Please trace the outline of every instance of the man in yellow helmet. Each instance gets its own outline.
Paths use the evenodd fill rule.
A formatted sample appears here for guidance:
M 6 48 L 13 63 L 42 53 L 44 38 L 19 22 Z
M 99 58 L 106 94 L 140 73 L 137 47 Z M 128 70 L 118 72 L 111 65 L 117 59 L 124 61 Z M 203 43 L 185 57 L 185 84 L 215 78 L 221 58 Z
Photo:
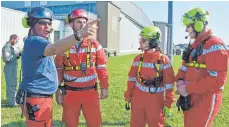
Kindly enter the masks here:
M 127 90 L 124 96 L 127 103 L 131 103 L 131 118 L 130 127 L 145 127 L 147 122 L 149 127 L 164 127 L 164 116 L 168 114 L 172 104 L 175 100 L 173 89 L 174 81 L 175 81 L 175 77 L 172 65 L 167 55 L 162 54 L 160 49 L 158 46 L 161 41 L 161 32 L 159 28 L 152 26 L 143 28 L 140 34 L 140 41 L 139 39 L 140 46 L 144 53 L 140 54 L 135 57 L 132 65 L 129 72 L 128 76 L 129 76 L 127 84 Z M 125 107 L 128 109 L 128 106 Z
M 193 43 L 189 45 L 188 49 L 184 51 L 182 56 L 183 62 L 181 68 L 180 68 L 176 77 L 177 79 L 177 93 L 181 95 L 176 105 L 184 111 L 184 127 L 210 127 L 214 119 L 218 113 L 220 109 L 222 102 L 222 93 L 223 87 L 226 82 L 227 77 L 228 61 L 228 56 L 227 49 L 225 45 L 222 40 L 217 37 L 212 35 L 212 31 L 207 28 L 208 22 L 208 12 L 202 9 L 198 8 L 194 8 L 183 15 L 183 23 L 186 27 L 186 31 L 189 35 L 191 39 L 195 39 Z

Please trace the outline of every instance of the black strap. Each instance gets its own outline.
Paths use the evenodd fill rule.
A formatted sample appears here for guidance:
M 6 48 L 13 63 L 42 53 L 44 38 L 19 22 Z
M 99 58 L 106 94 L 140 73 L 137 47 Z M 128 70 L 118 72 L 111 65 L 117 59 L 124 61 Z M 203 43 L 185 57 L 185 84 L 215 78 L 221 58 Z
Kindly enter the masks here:
M 52 95 L 46 94 L 42 94 L 36 93 L 27 92 L 27 97 L 36 98 L 52 98 L 54 96 Z
M 197 61 L 198 57 L 203 53 L 203 49 L 204 43 L 205 45 L 207 41 L 211 38 L 213 37 L 211 35 L 208 37 L 199 44 L 196 48 L 196 52 L 194 56 L 192 57 L 192 61 Z
M 66 90 L 79 91 L 81 91 L 93 89 L 97 90 L 97 85 L 90 86 L 84 87 L 73 87 L 66 85 L 62 87 L 65 87 Z

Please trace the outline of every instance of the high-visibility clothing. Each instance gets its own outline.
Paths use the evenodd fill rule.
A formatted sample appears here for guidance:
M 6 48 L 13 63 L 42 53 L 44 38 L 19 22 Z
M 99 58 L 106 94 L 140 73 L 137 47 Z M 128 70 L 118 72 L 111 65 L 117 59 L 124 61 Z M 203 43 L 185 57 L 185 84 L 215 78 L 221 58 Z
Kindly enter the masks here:
M 61 55 L 57 55 L 55 61 L 58 73 L 59 83 L 64 82 L 65 85 L 72 87 L 76 87 L 81 88 L 95 85 L 98 77 L 101 90 L 108 87 L 108 75 L 106 67 L 107 59 L 104 50 L 100 44 L 95 40 L 89 40 L 88 38 L 84 38 L 83 42 L 78 46 L 74 46 L 63 54 Z M 94 88 L 89 90 L 81 91 L 75 91 L 67 90 L 67 94 L 64 95 L 63 114 L 63 122 L 69 127 L 77 127 L 79 120 L 80 110 L 82 109 L 87 122 L 88 127 L 100 126 L 102 123 L 98 95 L 97 91 Z
M 228 56 L 227 49 L 225 45 L 222 40 L 216 37 L 211 35 L 212 34 L 211 30 L 207 30 L 209 31 L 202 37 L 196 38 L 195 42 L 191 46 L 192 51 L 195 51 L 199 45 L 201 43 L 208 38 L 209 38 L 203 45 L 203 50 L 201 54 L 197 57 L 197 61 L 193 61 L 191 55 L 189 58 L 189 63 L 183 62 L 181 67 L 178 72 L 176 79 L 184 79 L 186 83 L 186 89 L 191 97 L 191 109 L 184 112 L 184 127 L 210 127 L 215 117 L 218 113 L 220 109 L 222 101 L 222 90 L 227 78 L 228 60 Z M 194 62 L 197 66 L 188 66 Z
M 165 107 L 171 108 L 172 103 L 176 100 L 174 94 L 173 89 L 175 78 L 174 72 L 172 66 L 172 65 L 167 55 L 162 54 L 158 51 L 156 51 L 152 53 L 146 52 L 144 52 L 144 56 L 142 61 L 141 63 L 140 59 L 142 55 L 140 54 L 134 58 L 134 60 L 129 72 L 128 76 L 129 76 L 127 84 L 127 90 L 125 93 L 125 100 L 131 102 L 131 121 L 130 126 L 133 127 L 144 127 L 147 121 L 148 125 L 151 127 L 162 127 L 164 124 L 164 118 L 162 114 L 163 107 L 167 106 Z M 157 72 L 154 65 L 155 63 L 157 68 L 158 64 L 158 59 L 160 62 L 160 66 L 159 70 L 163 75 L 163 79 L 158 88 L 150 87 L 152 88 L 150 88 L 144 84 L 138 76 L 139 65 L 141 67 L 140 71 L 140 75 L 143 79 L 147 80 L 151 80 L 157 77 Z M 148 91 L 153 91 L 153 94 Z
M 29 111 L 28 108 L 27 104 L 25 107 L 24 113 L 26 117 L 26 123 L 27 127 L 52 127 L 52 121 L 53 105 L 53 98 L 27 98 L 26 104 L 27 103 L 28 103 L 32 106 L 37 105 L 39 106 L 39 110 L 33 113 L 34 117 L 34 120 L 30 120 L 29 117 L 29 113 L 31 109 Z M 22 110 L 23 106 L 23 105 L 20 105 Z

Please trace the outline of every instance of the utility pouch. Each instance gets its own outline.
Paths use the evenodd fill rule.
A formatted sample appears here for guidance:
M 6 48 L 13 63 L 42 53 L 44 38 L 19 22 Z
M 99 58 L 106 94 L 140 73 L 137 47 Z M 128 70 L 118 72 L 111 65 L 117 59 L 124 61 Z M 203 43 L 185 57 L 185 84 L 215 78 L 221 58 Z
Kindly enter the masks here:
M 36 121 L 35 118 L 35 112 L 39 111 L 40 109 L 39 105 L 37 104 L 33 105 L 33 107 L 30 103 L 26 103 L 28 113 L 29 117 L 30 120 L 35 121 Z
M 25 91 L 20 89 L 17 91 L 16 98 L 16 103 L 19 104 L 23 104 L 25 96 Z
M 60 89 L 60 90 L 62 94 L 62 95 L 66 95 L 67 94 L 66 87 L 67 86 L 59 86 L 58 89 Z
M 182 111 L 188 111 L 191 107 L 190 102 L 191 98 L 189 95 L 185 97 L 184 96 L 180 96 L 176 104 L 177 108 L 178 106 L 178 110 L 179 112 L 181 107 Z

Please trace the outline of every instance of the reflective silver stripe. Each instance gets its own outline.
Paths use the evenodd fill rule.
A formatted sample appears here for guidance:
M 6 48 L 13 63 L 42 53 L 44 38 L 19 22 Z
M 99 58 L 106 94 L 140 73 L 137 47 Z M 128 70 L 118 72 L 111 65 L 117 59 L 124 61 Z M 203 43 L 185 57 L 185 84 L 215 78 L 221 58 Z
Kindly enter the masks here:
M 174 87 L 174 85 L 172 84 L 164 84 L 166 90 L 169 89 L 173 89 Z
M 212 116 L 212 115 L 216 101 L 216 94 L 213 94 L 212 102 L 210 110 L 207 121 L 205 125 L 205 127 L 207 127 Z
M 203 50 L 203 54 L 207 54 L 215 51 L 222 50 L 227 50 L 227 49 L 224 45 L 218 44 L 216 45 L 214 45 L 209 48 L 210 49 L 205 49 Z
M 128 81 L 136 81 L 136 77 L 128 77 Z
M 72 80 L 76 78 L 77 78 L 75 81 L 73 82 L 87 82 L 92 80 L 96 78 L 97 78 L 97 74 L 94 74 L 90 76 L 82 77 L 78 77 L 80 78 L 74 77 L 72 77 L 66 74 L 64 74 L 64 78 L 68 80 Z
M 185 73 L 187 71 L 187 67 L 182 65 L 180 68 L 180 70 L 184 71 Z
M 97 69 L 101 69 L 106 68 L 106 65 L 104 64 L 102 65 L 97 65 Z
M 149 68 L 154 68 L 153 64 L 152 63 L 142 62 L 142 67 Z M 134 66 L 139 66 L 139 62 L 135 62 L 131 65 Z
M 224 86 L 220 87 L 219 91 L 220 90 L 224 90 Z
M 79 53 L 83 53 L 87 52 L 87 48 L 80 48 L 79 51 Z M 77 49 L 71 49 L 70 48 L 69 53 L 77 53 L 76 50 Z M 91 48 L 91 52 L 96 52 L 96 49 L 95 48 Z
M 101 47 L 103 46 L 99 45 L 96 50 L 97 51 L 101 50 L 103 48 Z
M 56 67 L 56 69 L 64 69 L 61 67 Z
M 217 77 L 217 71 L 208 71 L 210 75 L 210 76 Z
M 169 63 L 165 65 L 161 64 L 161 69 L 166 69 L 172 66 L 170 61 Z
M 135 83 L 136 87 L 140 89 L 141 91 L 145 92 L 149 92 L 149 88 L 147 87 L 145 87 L 140 84 L 136 81 Z M 159 92 L 164 92 L 164 89 L 166 88 L 162 87 L 158 87 L 156 92 L 158 93 Z M 152 88 L 154 87 L 150 88 L 150 91 L 154 91 L 153 92 L 157 89 L 156 88 Z M 169 87 L 168 86 L 168 88 L 169 88 Z

